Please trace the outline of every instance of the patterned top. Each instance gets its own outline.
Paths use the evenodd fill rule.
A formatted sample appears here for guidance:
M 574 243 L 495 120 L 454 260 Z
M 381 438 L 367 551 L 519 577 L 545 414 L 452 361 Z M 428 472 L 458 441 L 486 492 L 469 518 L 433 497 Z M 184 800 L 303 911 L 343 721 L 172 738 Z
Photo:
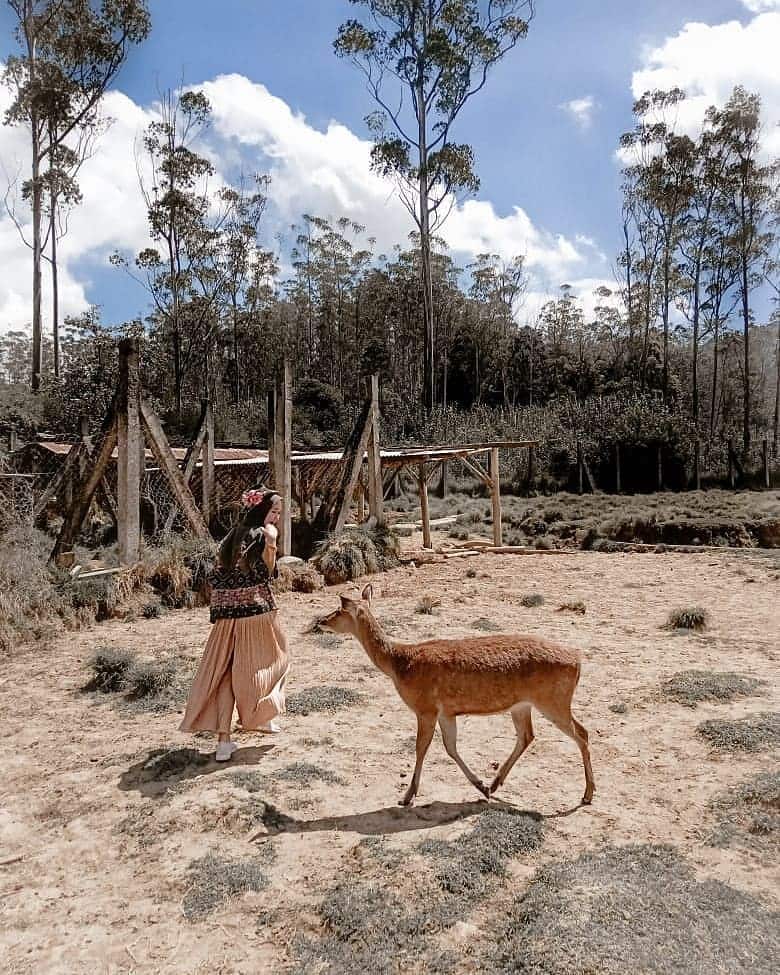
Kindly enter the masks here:
M 263 559 L 259 558 L 250 564 L 242 557 L 234 568 L 227 568 L 218 564 L 207 578 L 211 587 L 210 620 L 213 624 L 218 619 L 247 617 L 276 611 L 277 607 L 270 585 L 271 574 Z

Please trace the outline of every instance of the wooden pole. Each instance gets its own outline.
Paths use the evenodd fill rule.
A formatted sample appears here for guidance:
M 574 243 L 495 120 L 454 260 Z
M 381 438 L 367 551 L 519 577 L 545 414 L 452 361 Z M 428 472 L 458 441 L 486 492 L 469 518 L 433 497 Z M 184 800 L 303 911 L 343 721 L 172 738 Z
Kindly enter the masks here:
M 581 496 L 584 491 L 584 478 L 583 455 L 582 443 L 578 440 L 576 445 L 577 455 L 577 468 L 578 488 L 578 492 Z
M 423 547 L 429 549 L 432 547 L 428 495 L 427 475 L 424 464 L 420 464 L 418 470 L 418 482 L 421 512 L 421 518 L 423 533 Z
M 138 561 L 140 554 L 140 487 L 142 471 L 143 443 L 140 413 L 140 385 L 138 343 L 136 339 L 125 339 L 119 342 L 119 404 L 117 422 L 118 463 L 117 502 L 119 565 L 133 565 Z
M 616 483 L 616 493 L 620 494 L 622 491 L 621 464 L 620 449 L 619 443 L 615 443 Z
M 214 425 L 213 412 L 208 400 L 202 400 L 201 406 L 205 427 L 205 433 L 201 450 L 202 470 L 202 511 L 204 523 L 209 526 L 214 508 L 215 467 L 214 460 Z
M 528 478 L 527 489 L 530 494 L 533 484 L 535 480 L 535 453 L 534 446 L 531 444 L 528 448 Z
M 697 491 L 701 490 L 701 472 L 700 468 L 701 464 L 700 453 L 701 449 L 700 440 L 697 438 L 694 443 L 694 487 Z
M 10 428 L 8 435 L 8 452 L 12 453 L 16 450 L 17 446 L 17 432 L 15 428 Z
M 442 461 L 440 468 L 440 479 L 438 487 L 438 496 L 443 499 L 447 496 L 449 490 L 448 483 L 448 461 Z
M 201 400 L 201 412 L 195 437 L 188 447 L 185 454 L 182 471 L 184 483 L 189 485 L 198 460 L 201 455 L 207 432 L 207 415 L 206 410 L 208 401 Z M 163 527 L 163 533 L 167 534 L 171 531 L 177 512 L 177 506 L 172 504 Z
M 279 525 L 279 555 L 284 556 L 291 555 L 292 539 L 292 478 L 291 459 L 292 391 L 291 364 L 285 359 L 282 376 L 280 395 L 277 405 L 278 451 L 278 483 L 275 488 L 282 498 L 282 515 Z
M 276 389 L 275 386 L 267 393 L 267 441 L 269 476 L 269 483 L 276 489 Z
M 663 461 L 662 446 L 660 443 L 657 447 L 657 491 L 663 491 Z
M 733 439 L 729 438 L 728 443 L 728 477 L 729 485 L 733 490 L 736 485 L 734 462 L 734 450 Z
M 158 418 L 151 407 L 145 400 L 140 400 L 140 414 L 152 453 L 161 471 L 165 477 L 172 494 L 179 506 L 192 531 L 197 537 L 206 539 L 211 537 L 208 528 L 189 488 L 185 482 Z
M 762 455 L 763 479 L 764 487 L 768 489 L 771 487 L 771 479 L 769 459 L 769 452 L 768 439 L 764 438 L 762 441 Z
M 380 430 L 379 397 L 379 382 L 378 375 L 374 374 L 371 378 L 371 430 L 368 443 L 368 474 L 369 514 L 378 524 L 384 522 L 384 495 L 381 465 Z
M 502 544 L 502 520 L 500 486 L 499 448 L 493 447 L 490 452 L 491 497 L 492 501 L 493 533 L 494 545 L 499 546 Z

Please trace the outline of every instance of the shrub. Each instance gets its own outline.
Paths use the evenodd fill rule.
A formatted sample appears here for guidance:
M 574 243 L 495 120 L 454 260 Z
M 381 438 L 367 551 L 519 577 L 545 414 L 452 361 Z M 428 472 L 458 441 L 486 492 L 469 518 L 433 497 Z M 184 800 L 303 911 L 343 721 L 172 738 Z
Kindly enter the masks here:
M 700 701 L 716 701 L 723 702 L 754 694 L 760 688 L 766 686 L 764 681 L 730 672 L 718 672 L 695 670 L 690 670 L 677 673 L 662 683 L 662 690 L 667 697 L 689 707 L 696 707 Z
M 709 619 L 709 615 L 707 611 L 700 607 L 683 607 L 672 610 L 669 615 L 665 627 L 668 629 L 691 629 L 696 631 L 700 631 L 706 628 Z
M 712 719 L 699 724 L 696 729 L 698 733 L 708 740 L 714 748 L 729 751 L 745 751 L 752 752 L 777 746 L 780 742 L 780 714 L 767 712 L 734 720 L 720 719 Z
M 583 600 L 578 599 L 576 600 L 572 600 L 565 602 L 558 607 L 557 612 L 569 611 L 583 616 L 586 612 L 586 606 Z
M 539 606 L 544 603 L 544 599 L 543 595 L 537 592 L 533 592 L 522 595 L 520 599 L 520 604 L 527 608 L 531 608 Z
M 176 676 L 176 669 L 174 664 L 170 661 L 152 662 L 135 663 L 127 677 L 127 683 L 132 697 L 137 699 L 158 696 L 173 686 Z
M 205 918 L 225 902 L 238 895 L 246 892 L 263 890 L 268 884 L 268 878 L 261 865 L 255 861 L 231 859 L 210 853 L 191 863 L 188 870 L 188 888 L 182 903 L 183 914 L 189 921 L 197 921 Z
M 308 688 L 287 698 L 287 713 L 304 716 L 316 712 L 326 712 L 330 713 L 364 703 L 366 697 L 353 689 L 339 686 L 322 686 Z
M 128 674 L 135 661 L 135 656 L 131 651 L 108 647 L 104 647 L 95 651 L 90 660 L 90 666 L 93 676 L 87 685 L 86 689 L 99 691 L 103 693 L 113 693 L 124 689 L 126 685 Z
M 142 610 L 142 616 L 146 619 L 154 619 L 159 618 L 162 614 L 162 607 L 159 603 L 153 602 L 155 603 L 149 603 L 144 606 Z
M 422 615 L 433 615 L 436 609 L 441 605 L 441 601 L 437 598 L 425 594 L 418 602 L 415 608 L 415 613 Z

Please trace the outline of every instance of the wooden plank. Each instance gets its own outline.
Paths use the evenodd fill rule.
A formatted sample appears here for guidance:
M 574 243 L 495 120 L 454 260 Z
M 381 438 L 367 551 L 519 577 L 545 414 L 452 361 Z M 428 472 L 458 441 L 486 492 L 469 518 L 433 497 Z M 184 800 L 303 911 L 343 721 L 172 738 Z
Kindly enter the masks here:
M 185 484 L 189 485 L 193 473 L 196 467 L 207 433 L 207 427 L 206 423 L 207 417 L 208 402 L 204 400 L 201 403 L 201 412 L 193 441 L 188 445 L 183 462 L 182 474 Z M 172 505 L 167 515 L 163 530 L 165 534 L 171 532 L 177 511 L 176 506 Z
M 186 484 L 157 417 L 150 405 L 142 398 L 140 402 L 140 414 L 152 452 L 167 481 L 171 491 L 193 533 L 198 537 L 206 539 L 211 537 L 200 511 L 190 490 Z
M 80 474 L 80 455 L 86 451 L 86 445 L 82 443 L 74 444 L 69 452 L 62 467 L 48 483 L 32 509 L 34 522 L 41 516 L 46 507 L 54 497 L 58 495 L 63 486 L 67 481 Z
M 493 554 L 516 554 L 539 555 L 571 555 L 573 550 L 551 549 L 538 549 L 526 546 L 505 546 L 490 546 L 482 548 L 482 552 Z
M 418 470 L 418 482 L 421 512 L 421 517 L 423 536 L 423 546 L 427 549 L 431 549 L 431 530 L 428 499 L 428 482 L 426 474 L 425 465 L 421 464 Z
M 492 480 L 489 475 L 475 459 L 466 457 L 462 457 L 461 460 L 464 465 L 469 469 L 492 490 Z
M 379 524 L 385 521 L 383 500 L 384 496 L 381 467 L 380 428 L 379 399 L 379 384 L 378 375 L 374 374 L 371 378 L 371 431 L 368 443 L 368 487 L 369 515 Z
M 103 477 L 117 443 L 117 424 L 113 406 L 104 422 L 102 434 L 91 466 L 85 473 L 85 478 L 78 485 L 73 505 L 67 513 L 51 554 L 51 559 L 56 560 L 60 555 L 70 551 L 74 542 L 80 531 L 95 492 Z
M 499 449 L 495 447 L 490 451 L 491 490 L 491 494 L 493 525 L 493 541 L 496 546 L 502 545 L 502 518 L 500 488 Z
M 335 471 L 337 479 L 332 490 L 322 490 L 323 499 L 314 521 L 315 531 L 321 535 L 327 532 L 341 533 L 347 520 L 350 505 L 358 479 L 371 428 L 371 401 L 366 400 L 353 428 L 344 449 L 340 466 Z
M 138 343 L 136 339 L 124 339 L 119 344 L 119 401 L 117 419 L 118 456 L 117 499 L 119 561 L 121 565 L 132 565 L 138 561 L 140 554 L 140 485 L 143 468 L 143 439 L 140 417 L 140 384 Z
M 204 523 L 209 526 L 214 506 L 215 473 L 214 456 L 214 423 L 213 414 L 209 401 L 205 399 L 202 403 L 202 412 L 205 431 L 201 450 L 202 464 L 202 503 L 201 507 Z
M 284 363 L 282 386 L 282 425 L 281 458 L 282 472 L 281 493 L 283 504 L 282 516 L 280 524 L 279 552 L 281 556 L 287 556 L 291 554 L 292 542 L 292 512 L 291 479 L 292 427 L 292 373 L 290 361 L 286 359 Z

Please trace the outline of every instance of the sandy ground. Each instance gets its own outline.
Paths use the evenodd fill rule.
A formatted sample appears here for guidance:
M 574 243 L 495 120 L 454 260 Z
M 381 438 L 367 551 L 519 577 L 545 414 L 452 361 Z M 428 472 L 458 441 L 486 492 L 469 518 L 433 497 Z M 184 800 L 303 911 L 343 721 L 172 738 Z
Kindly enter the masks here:
M 332 714 L 287 715 L 280 736 L 239 735 L 240 747 L 229 767 L 210 761 L 185 771 L 183 787 L 146 780 L 140 771 L 154 749 L 190 746 L 213 756 L 211 741 L 178 733 L 178 713 L 137 714 L 82 692 L 89 655 L 98 646 L 128 647 L 150 657 L 174 650 L 196 662 L 208 632 L 207 610 L 174 612 L 159 620 L 108 623 L 64 638 L 46 653 L 25 651 L 0 663 L 0 704 L 4 724 L 0 753 L 0 971 L 10 973 L 232 973 L 284 971 L 296 930 L 313 924 L 315 903 L 340 875 L 345 857 L 366 835 L 385 835 L 396 848 L 410 848 L 426 837 L 450 838 L 464 831 L 464 819 L 479 809 L 476 793 L 445 754 L 438 733 L 428 756 L 417 805 L 407 811 L 396 806 L 413 767 L 414 718 L 351 638 L 329 646 L 303 631 L 315 615 L 336 607 L 336 590 L 279 597 L 294 659 L 288 692 L 334 683 L 362 691 L 368 703 Z M 547 817 L 543 848 L 513 865 L 510 883 L 520 892 L 540 863 L 608 844 L 670 841 L 702 872 L 777 902 L 780 868 L 745 850 L 713 848 L 705 843 L 712 797 L 776 762 L 771 753 L 716 754 L 694 730 L 705 719 L 779 709 L 778 664 L 780 653 L 780 566 L 775 558 L 731 553 L 660 555 L 483 556 L 413 569 L 399 569 L 375 579 L 375 613 L 399 638 L 475 635 L 474 619 L 489 618 L 505 632 L 534 632 L 580 647 L 586 659 L 574 711 L 590 732 L 597 791 L 592 807 L 577 807 L 584 785 L 576 746 L 537 715 L 535 740 L 498 797 Z M 188 864 L 209 851 L 232 857 L 260 857 L 265 843 L 276 847 L 269 888 L 233 899 L 205 920 L 193 924 L 182 915 Z M 247 795 L 231 781 L 236 768 L 268 774 L 304 760 L 334 772 L 346 785 L 315 782 L 307 790 L 278 780 L 268 796 L 296 822 L 270 832 L 242 817 Z M 770 681 L 767 695 L 693 709 L 662 699 L 658 682 L 678 671 L 693 668 L 740 672 Z M 510 751 L 513 738 L 509 717 L 460 719 L 460 747 L 468 763 L 483 777 Z M 713 621 L 704 635 L 675 635 L 661 628 L 671 606 L 706 606 Z M 414 614 L 415 603 L 425 593 L 442 600 L 435 616 Z M 583 599 L 588 610 L 583 617 L 555 609 L 569 599 Z M 532 590 L 544 594 L 544 605 L 527 610 L 519 598 Z M 269 909 L 280 919 L 266 929 L 256 919 Z M 619 701 L 628 704 L 623 715 L 609 709 Z

